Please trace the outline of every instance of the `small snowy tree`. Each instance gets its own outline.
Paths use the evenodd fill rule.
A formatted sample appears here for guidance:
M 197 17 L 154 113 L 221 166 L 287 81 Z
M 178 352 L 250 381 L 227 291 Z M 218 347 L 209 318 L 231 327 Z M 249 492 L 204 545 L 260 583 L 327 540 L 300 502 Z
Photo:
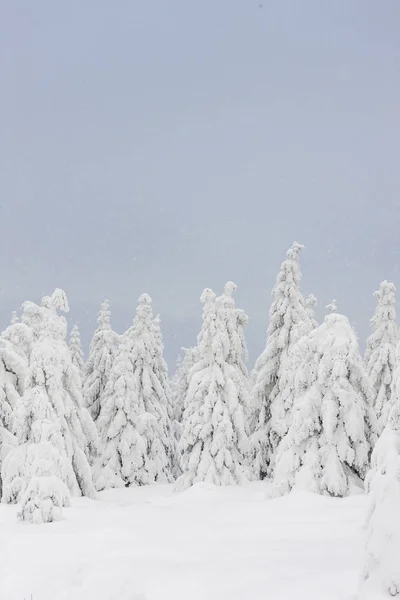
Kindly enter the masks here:
M 146 293 L 139 297 L 139 306 L 132 326 L 125 334 L 114 362 L 106 389 L 99 418 L 97 423 L 103 443 L 100 475 L 97 481 L 98 489 L 172 481 L 172 474 L 175 458 L 175 446 L 167 410 L 168 375 L 166 364 L 162 355 L 162 342 L 158 325 L 153 318 L 150 298 Z
M 66 333 L 66 320 L 57 314 L 57 310 L 68 311 L 68 303 L 63 290 L 56 290 L 52 296 L 43 298 L 41 307 L 29 301 L 23 305 L 23 323 L 32 330 L 32 343 L 29 359 L 29 368 L 26 389 L 21 399 L 14 408 L 12 418 L 14 431 L 19 445 L 8 453 L 2 467 L 3 489 L 2 502 L 21 502 L 20 518 L 34 522 L 46 522 L 59 519 L 61 515 L 61 507 L 68 505 L 70 493 L 95 497 L 88 457 L 97 445 L 97 433 L 89 414 L 82 406 L 79 377 L 76 367 L 72 364 L 70 354 L 65 341 Z
M 248 438 L 245 430 L 243 407 L 240 401 L 241 391 L 236 369 L 227 359 L 232 349 L 227 334 L 226 323 L 216 301 L 214 293 L 206 288 L 201 298 L 204 305 L 202 330 L 199 336 L 198 360 L 189 373 L 189 383 L 183 419 L 183 433 L 178 447 L 181 459 L 182 476 L 177 480 L 176 489 L 185 489 L 197 482 L 205 481 L 217 485 L 229 485 L 243 482 L 248 477 L 245 458 L 248 448 Z
M 378 304 L 374 316 L 371 320 L 372 332 L 367 341 L 367 346 L 364 359 L 367 371 L 375 390 L 374 408 L 378 419 L 380 433 L 382 432 L 387 422 L 391 406 L 393 374 L 396 366 L 396 349 L 398 338 L 398 330 L 396 322 L 395 295 L 396 291 L 395 284 L 383 280 L 379 290 L 374 293 L 378 300 Z
M 299 288 L 301 276 L 299 261 L 299 255 L 303 246 L 295 242 L 288 251 L 286 260 L 282 264 L 273 291 L 273 301 L 270 311 L 270 318 L 265 349 L 257 361 L 252 376 L 252 405 L 257 413 L 255 431 L 252 438 L 254 450 L 254 465 L 261 478 L 272 473 L 275 452 L 282 438 L 288 430 L 292 404 L 292 383 L 290 357 L 292 347 L 302 336 L 308 334 L 315 325 L 310 315 L 310 309 L 306 304 Z
M 344 496 L 349 493 L 352 482 L 364 478 L 369 464 L 369 455 L 376 438 L 377 425 L 372 406 L 373 390 L 364 368 L 356 337 L 346 317 L 335 312 L 325 317 L 325 322 L 297 343 L 294 352 L 299 358 L 299 364 L 294 379 L 295 384 L 292 423 L 278 448 L 273 493 L 282 494 L 294 488 L 303 489 L 317 493 L 327 493 L 334 496 Z
M 318 324 L 315 317 L 315 307 L 317 303 L 317 298 L 312 293 L 307 296 L 307 297 L 305 301 L 306 310 L 309 318 L 313 326 L 313 327 L 317 327 Z
M 330 315 L 337 312 L 338 310 L 338 304 L 336 299 L 332 299 L 331 303 L 330 303 L 325 307 Z
M 72 329 L 70 334 L 69 345 L 69 351 L 70 349 L 72 363 L 76 366 L 83 381 L 85 367 L 83 350 L 82 350 L 80 334 L 79 327 L 75 324 Z
M 91 342 L 90 346 L 88 359 L 86 364 L 85 377 L 83 392 L 85 405 L 88 409 L 94 421 L 96 421 L 100 413 L 103 395 L 106 387 L 117 348 L 118 342 L 118 336 L 111 328 L 109 302 L 106 300 L 102 305 L 98 317 L 98 325 Z

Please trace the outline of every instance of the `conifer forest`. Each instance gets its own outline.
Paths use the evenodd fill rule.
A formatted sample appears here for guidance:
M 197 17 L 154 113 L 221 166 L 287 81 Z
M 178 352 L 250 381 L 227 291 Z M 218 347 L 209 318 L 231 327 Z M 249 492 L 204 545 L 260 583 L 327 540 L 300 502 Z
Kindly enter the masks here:
M 400 4 L 395 0 L 368 2 L 213 0 L 94 1 L 4 0 L 0 16 L 0 600 L 386 600 L 400 597 L 400 337 L 398 317 L 400 203 L 399 150 L 400 128 Z

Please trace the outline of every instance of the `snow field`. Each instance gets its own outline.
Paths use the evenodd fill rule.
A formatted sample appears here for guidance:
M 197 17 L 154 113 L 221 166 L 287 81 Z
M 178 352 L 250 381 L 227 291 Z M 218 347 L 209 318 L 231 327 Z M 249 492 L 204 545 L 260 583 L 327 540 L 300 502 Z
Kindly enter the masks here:
M 0 505 L 1 548 L 0 600 L 11 600 L 64 600 L 351 600 L 357 591 L 363 553 L 366 496 L 358 495 L 340 499 L 298 492 L 272 500 L 266 499 L 266 482 L 255 482 L 246 486 L 217 487 L 207 484 L 197 484 L 183 493 L 173 493 L 173 485 L 155 485 L 147 487 L 111 490 L 100 493 L 97 501 L 86 498 L 73 498 L 71 508 L 64 509 L 65 520 L 49 524 L 33 525 L 16 521 L 17 506 Z

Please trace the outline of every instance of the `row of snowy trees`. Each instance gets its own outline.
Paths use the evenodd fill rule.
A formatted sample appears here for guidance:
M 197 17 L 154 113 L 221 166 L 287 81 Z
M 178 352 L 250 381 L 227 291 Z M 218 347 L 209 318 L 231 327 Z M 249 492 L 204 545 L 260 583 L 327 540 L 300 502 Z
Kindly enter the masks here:
M 294 243 L 281 266 L 274 289 L 265 349 L 249 377 L 246 366 L 247 354 L 245 338 L 246 314 L 234 305 L 235 284 L 228 282 L 221 297 L 207 289 L 202 293 L 203 321 L 196 346 L 186 350 L 171 381 L 167 373 L 159 318 L 153 316 L 151 298 L 142 294 L 132 326 L 121 336 L 112 331 L 108 302 L 103 303 L 85 364 L 77 326 L 71 330 L 69 348 L 66 343 L 66 319 L 58 313 L 68 311 L 68 301 L 60 289 L 37 305 L 27 301 L 0 338 L 0 446 L 2 502 L 21 502 L 21 518 L 37 521 L 58 519 L 71 494 L 95 495 L 95 489 L 176 481 L 176 489 L 184 489 L 200 480 L 222 485 L 269 477 L 271 495 L 283 494 L 295 488 L 339 496 L 347 495 L 353 486 L 366 477 L 377 438 L 386 427 L 396 396 L 396 348 L 398 336 L 395 311 L 395 286 L 383 281 L 377 296 L 378 303 L 364 360 L 361 356 L 354 331 L 333 302 L 323 323 L 318 327 L 314 314 L 315 297 L 304 299 L 300 287 L 301 275 L 299 261 L 302 245 Z

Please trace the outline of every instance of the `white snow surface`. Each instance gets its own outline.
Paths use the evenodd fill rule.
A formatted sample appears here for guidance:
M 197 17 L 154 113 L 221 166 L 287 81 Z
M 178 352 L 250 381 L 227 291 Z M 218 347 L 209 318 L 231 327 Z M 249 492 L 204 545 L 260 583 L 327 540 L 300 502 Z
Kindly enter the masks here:
M 254 482 L 244 486 L 218 487 L 200 482 L 182 493 L 173 493 L 173 484 L 110 490 L 100 493 L 97 500 L 72 497 L 72 507 L 64 509 L 64 520 L 49 524 L 35 525 L 18 522 L 16 505 L 0 505 L 0 566 L 0 600 L 124 600 L 352 600 L 356 597 L 363 557 L 364 524 L 367 500 L 363 494 L 344 498 L 333 498 L 305 492 L 294 492 L 282 498 L 266 500 L 267 482 Z

